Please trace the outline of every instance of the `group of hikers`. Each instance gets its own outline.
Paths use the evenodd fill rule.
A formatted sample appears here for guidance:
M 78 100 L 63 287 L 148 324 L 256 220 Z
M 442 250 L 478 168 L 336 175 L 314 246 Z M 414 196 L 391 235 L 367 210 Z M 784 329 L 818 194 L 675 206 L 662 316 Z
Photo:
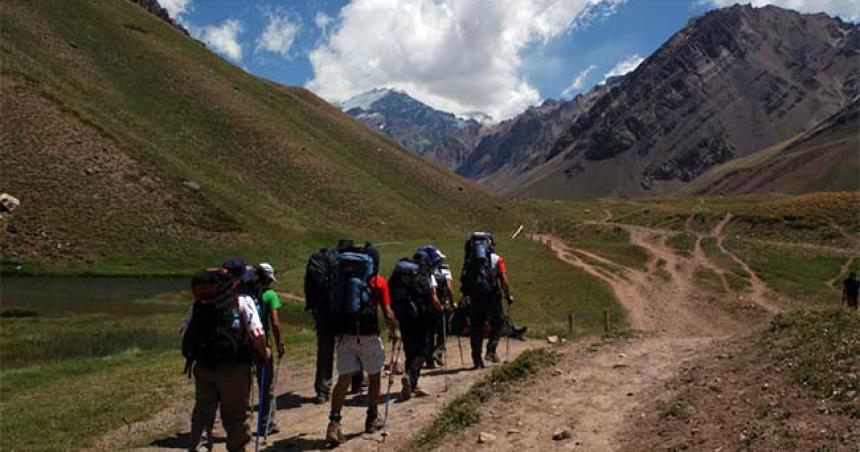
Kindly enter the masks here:
M 314 403 L 332 403 L 325 436 L 330 446 L 344 443 L 341 412 L 350 389 L 357 393 L 367 384 L 365 433 L 386 432 L 389 397 L 385 397 L 385 414 L 380 414 L 382 375 L 388 366 L 388 391 L 390 395 L 394 374 L 399 374 L 398 359 L 401 348 L 405 354 L 398 402 L 428 394 L 418 385 L 423 367 L 446 366 L 446 338 L 450 333 L 470 335 L 472 369 L 482 369 L 486 362 L 500 362 L 497 349 L 502 333 L 519 338 L 525 329 L 506 324 L 502 301 L 512 304 L 505 263 L 490 233 L 474 232 L 466 240 L 460 280 L 461 301 L 455 304 L 452 272 L 441 249 L 432 245 L 420 246 L 411 257 L 398 260 L 388 280 L 380 274 L 380 252 L 371 242 L 357 247 L 352 240 L 340 240 L 336 247 L 317 250 L 308 260 L 304 281 L 306 308 L 314 318 L 317 342 Z M 285 352 L 279 317 L 283 304 L 271 286 L 276 280 L 274 267 L 266 262 L 248 266 L 242 258 L 229 258 L 219 268 L 202 271 L 192 278 L 193 303 L 182 327 L 185 372 L 195 380 L 195 397 L 189 450 L 211 449 L 212 426 L 219 407 L 229 451 L 243 450 L 252 439 L 248 425 L 252 372 L 256 373 L 259 394 L 256 439 L 278 432 L 275 416 L 275 388 L 278 368 L 271 353 L 274 345 L 279 361 Z M 381 310 L 392 346 L 391 361 L 387 363 L 378 316 Z M 336 364 L 337 379 L 332 388 L 332 374 Z M 482 353 L 486 334 L 486 353 Z

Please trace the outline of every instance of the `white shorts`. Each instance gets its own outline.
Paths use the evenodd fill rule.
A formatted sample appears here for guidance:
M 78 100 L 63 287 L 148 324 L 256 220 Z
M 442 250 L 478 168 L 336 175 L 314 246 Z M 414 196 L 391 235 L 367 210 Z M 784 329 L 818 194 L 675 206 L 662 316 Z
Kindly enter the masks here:
M 359 336 L 353 335 L 343 335 L 340 340 L 337 347 L 337 371 L 339 375 L 344 375 L 364 371 L 371 375 L 382 372 L 385 362 L 385 354 L 381 337 L 374 335 Z

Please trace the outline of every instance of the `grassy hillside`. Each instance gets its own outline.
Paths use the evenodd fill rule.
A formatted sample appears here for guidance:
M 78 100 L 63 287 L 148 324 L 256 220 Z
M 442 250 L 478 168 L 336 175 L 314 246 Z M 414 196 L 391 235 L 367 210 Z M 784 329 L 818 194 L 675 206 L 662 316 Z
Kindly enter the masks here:
M 21 200 L 21 206 L 8 221 L 2 240 L 4 268 L 71 272 L 94 271 L 103 273 L 183 271 L 232 251 L 290 261 L 321 243 L 348 232 L 380 240 L 404 237 L 438 237 L 507 223 L 498 200 L 475 185 L 423 161 L 357 123 L 306 90 L 281 86 L 252 76 L 207 50 L 204 46 L 128 1 L 114 0 L 85 2 L 12 0 L 0 10 L 0 78 L 4 119 L 0 128 L 0 157 L 4 162 L 4 190 Z
M 684 188 L 683 193 L 703 195 L 729 195 L 776 192 L 781 193 L 801 193 L 815 191 L 860 190 L 860 104 L 860 100 L 856 100 L 838 113 L 824 121 L 812 130 L 786 141 L 767 148 L 750 155 L 733 160 L 717 167 L 693 181 L 690 185 Z

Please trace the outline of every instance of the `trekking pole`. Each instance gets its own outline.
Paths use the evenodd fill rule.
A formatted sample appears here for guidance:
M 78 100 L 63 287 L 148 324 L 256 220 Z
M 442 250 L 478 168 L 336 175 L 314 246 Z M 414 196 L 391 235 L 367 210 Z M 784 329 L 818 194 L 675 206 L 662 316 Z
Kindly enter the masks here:
M 510 325 L 508 329 L 509 330 L 506 335 L 506 353 L 505 362 L 509 362 L 509 358 L 510 348 L 509 346 L 510 342 L 510 329 L 513 328 L 513 323 L 511 315 L 511 311 L 512 303 L 508 302 L 508 322 Z
M 443 331 L 443 350 L 442 348 L 443 356 L 443 373 L 445 381 L 444 388 L 443 392 L 447 392 L 449 384 L 449 377 L 447 371 L 447 314 L 443 309 L 443 323 L 442 327 Z
M 389 365 L 389 376 L 384 412 L 384 416 L 382 434 L 381 432 L 383 444 L 388 435 L 387 428 L 387 424 L 389 416 L 389 407 L 391 396 L 391 390 L 393 385 L 394 367 L 398 360 L 401 341 L 399 343 L 395 338 L 394 343 L 394 348 L 391 361 Z
M 273 389 L 268 412 L 267 422 L 265 428 L 264 439 L 267 440 L 269 431 L 270 431 L 276 412 L 276 395 L 278 378 L 280 365 L 281 361 L 281 357 L 279 356 L 276 362 L 273 373 L 272 384 Z
M 259 397 L 257 418 L 257 422 L 258 426 L 257 433 L 255 441 L 255 452 L 259 452 L 259 440 L 262 435 L 263 423 L 263 408 L 265 381 L 265 360 L 264 363 L 260 368 L 260 383 L 258 386 Z

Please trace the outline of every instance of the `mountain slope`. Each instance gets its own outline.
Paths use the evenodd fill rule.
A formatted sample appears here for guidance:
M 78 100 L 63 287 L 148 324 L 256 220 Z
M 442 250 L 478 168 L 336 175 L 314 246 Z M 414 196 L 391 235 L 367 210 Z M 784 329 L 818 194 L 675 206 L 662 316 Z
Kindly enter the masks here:
M 839 110 L 860 92 L 857 59 L 860 54 L 860 27 L 821 14 L 805 15 L 775 7 L 736 6 L 715 11 L 696 19 L 670 39 L 614 89 L 599 99 L 587 113 L 579 116 L 555 144 L 545 164 L 522 176 L 508 192 L 514 195 L 573 198 L 612 195 L 628 196 L 670 193 L 716 165 L 749 154 L 803 132 Z
M 345 102 L 342 107 L 347 114 L 419 155 L 437 162 L 453 170 L 459 167 L 477 143 L 481 127 L 480 123 L 472 119 L 461 119 L 452 114 L 435 109 L 411 97 L 405 92 L 388 89 L 375 89 L 359 95 Z
M 81 2 L 12 0 L 0 8 L 2 109 L 5 118 L 0 125 L 0 157 L 4 161 L 3 190 L 21 199 L 21 207 L 2 223 L 7 231 L 0 240 L 4 268 L 17 266 L 73 270 L 80 269 L 114 272 L 197 268 L 205 260 L 236 252 L 300 259 L 307 250 L 344 234 L 358 234 L 357 238 L 433 237 L 505 221 L 492 195 L 444 170 L 431 165 L 361 125 L 307 90 L 281 86 L 244 73 L 157 17 L 124 0 Z
M 621 81 L 624 77 L 615 77 L 606 84 L 599 85 L 585 95 L 579 95 L 570 100 L 549 100 L 493 127 L 480 141 L 457 171 L 460 174 L 479 181 L 484 185 L 503 193 L 511 187 L 511 178 L 535 168 L 545 162 L 554 144 L 576 118 L 585 112 L 604 94 Z
M 811 130 L 791 139 L 744 157 L 733 160 L 715 168 L 698 178 L 685 188 L 686 193 L 701 195 L 724 195 L 775 192 L 786 193 L 799 193 L 811 191 L 860 191 L 860 99 L 858 99 Z

